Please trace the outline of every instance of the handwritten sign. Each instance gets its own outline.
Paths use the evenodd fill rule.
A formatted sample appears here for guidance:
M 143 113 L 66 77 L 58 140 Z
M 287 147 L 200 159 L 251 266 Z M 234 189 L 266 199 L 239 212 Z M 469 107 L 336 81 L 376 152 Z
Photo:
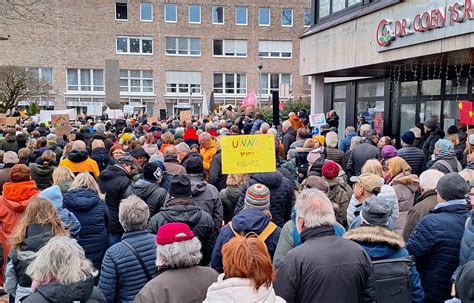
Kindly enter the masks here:
M 185 111 L 180 111 L 180 119 L 182 122 L 186 122 L 187 123 L 192 122 L 192 115 L 191 111 L 187 111 L 189 110 Z
M 52 115 L 51 116 L 51 127 L 55 129 L 55 134 L 56 134 L 58 138 L 63 138 L 64 133 L 68 137 L 71 131 L 71 128 L 68 114 L 54 114 Z
M 222 155 L 222 170 L 223 174 L 251 173 L 268 172 L 276 172 L 275 142 L 274 135 L 270 134 L 266 134 L 264 135 L 250 135 L 228 136 L 222 137 L 220 142 Z
M 319 113 L 317 114 L 313 114 L 309 116 L 310 124 L 313 127 L 320 125 L 326 124 L 325 114 L 323 113 Z

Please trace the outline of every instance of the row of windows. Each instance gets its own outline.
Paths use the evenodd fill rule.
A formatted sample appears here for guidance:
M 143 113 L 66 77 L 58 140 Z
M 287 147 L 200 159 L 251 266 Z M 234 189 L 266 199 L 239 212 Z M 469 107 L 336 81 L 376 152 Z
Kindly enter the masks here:
M 173 37 L 166 37 L 165 55 L 197 56 L 201 55 L 201 38 Z M 120 54 L 153 54 L 153 42 L 151 37 L 130 37 L 120 36 L 116 38 L 116 52 Z M 247 40 L 219 39 L 213 39 L 213 56 L 236 57 L 246 57 L 248 54 L 248 49 Z M 274 41 L 260 40 L 258 51 L 260 57 L 269 58 L 292 58 L 292 41 Z
M 67 69 L 67 92 L 95 92 L 100 93 L 104 92 L 104 73 L 102 69 Z M 185 95 L 194 94 L 201 94 L 201 72 L 166 71 L 166 94 L 181 94 Z M 120 92 L 127 93 L 154 93 L 154 84 L 153 71 L 149 70 L 120 70 Z M 217 94 L 247 94 L 247 75 L 244 73 L 213 73 L 213 91 Z M 281 84 L 286 84 L 291 85 L 291 74 L 278 74 L 262 73 L 261 78 L 262 94 L 268 94 L 273 90 L 279 90 Z M 51 70 L 50 78 L 52 83 L 52 69 L 48 68 L 41 68 L 41 70 Z
M 178 9 L 177 4 L 164 4 L 164 20 L 168 23 L 178 23 Z M 140 5 L 140 20 L 146 22 L 153 22 L 153 4 L 148 2 L 142 2 Z M 188 5 L 188 22 L 191 24 L 201 24 L 201 5 Z M 235 25 L 248 25 L 248 7 L 244 6 L 237 6 L 235 9 Z M 225 8 L 222 6 L 212 6 L 211 10 L 212 24 L 225 24 Z M 294 16 L 292 8 L 283 8 L 281 14 L 281 26 L 286 27 L 292 27 L 294 23 Z M 260 26 L 271 26 L 271 9 L 267 7 L 260 7 L 258 13 Z M 128 8 L 127 3 L 117 2 L 116 5 L 116 20 L 128 20 Z M 311 9 L 305 9 L 303 22 L 306 27 L 311 25 Z M 349 0 L 353 2 L 358 0 Z

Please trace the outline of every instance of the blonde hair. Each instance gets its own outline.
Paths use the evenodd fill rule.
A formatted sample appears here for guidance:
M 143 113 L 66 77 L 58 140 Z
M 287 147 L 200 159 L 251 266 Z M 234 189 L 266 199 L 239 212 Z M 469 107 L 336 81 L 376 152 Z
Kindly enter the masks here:
M 29 150 L 32 151 L 36 150 L 36 143 L 37 143 L 36 139 L 30 139 L 29 141 L 28 139 L 27 145 L 26 145 Z
M 73 144 L 70 142 L 66 144 L 63 150 L 63 156 L 67 156 L 69 153 L 73 148 Z
M 393 177 L 394 177 L 401 173 L 411 172 L 411 168 L 409 165 L 403 158 L 399 157 L 395 157 L 388 160 L 388 164 L 387 166 L 392 176 Z
M 25 147 L 26 148 L 22 148 L 18 150 L 18 154 L 19 160 L 21 160 L 28 159 L 30 154 L 30 149 Z
M 73 173 L 68 167 L 63 166 L 59 166 L 55 168 L 52 175 L 53 180 L 53 184 L 56 185 L 62 183 L 66 181 L 73 181 L 75 177 Z
M 374 159 L 370 159 L 366 161 L 361 170 L 361 173 L 364 174 L 370 173 L 378 176 L 383 177 L 383 169 L 382 165 L 378 160 Z
M 44 164 L 42 165 L 49 165 L 50 163 L 54 163 L 54 162 L 56 159 L 56 154 L 51 150 L 45 150 L 41 157 L 44 161 Z
M 104 197 L 100 191 L 99 187 L 95 179 L 94 178 L 90 173 L 86 172 L 82 172 L 76 176 L 69 189 L 69 191 L 75 189 L 85 188 L 86 189 L 91 189 L 97 193 L 102 200 Z
M 249 178 L 248 174 L 230 174 L 227 176 L 226 185 L 229 186 L 238 186 L 243 185 L 248 183 Z
M 145 136 L 145 143 L 149 144 L 153 144 L 155 143 L 155 139 L 153 134 L 151 133 L 147 133 Z

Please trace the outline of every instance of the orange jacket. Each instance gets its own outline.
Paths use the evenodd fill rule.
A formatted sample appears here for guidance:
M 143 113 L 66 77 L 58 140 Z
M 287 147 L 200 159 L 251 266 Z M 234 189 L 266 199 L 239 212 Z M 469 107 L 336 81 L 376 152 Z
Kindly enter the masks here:
M 304 128 L 304 125 L 300 119 L 297 115 L 295 115 L 291 117 L 290 116 L 289 121 L 291 122 L 293 130 L 298 130 L 300 128 Z
M 69 168 L 76 175 L 79 173 L 84 172 L 88 172 L 93 174 L 96 179 L 100 174 L 98 166 L 96 161 L 88 157 L 87 159 L 81 162 L 74 162 L 66 158 L 60 161 L 59 166 L 64 166 Z
M 203 158 L 203 165 L 205 172 L 206 170 L 207 176 L 209 173 L 210 165 L 213 158 L 217 151 L 216 144 L 216 140 L 213 136 L 212 138 L 212 143 L 210 148 L 208 149 L 203 148 L 205 147 L 201 147 L 200 152 Z

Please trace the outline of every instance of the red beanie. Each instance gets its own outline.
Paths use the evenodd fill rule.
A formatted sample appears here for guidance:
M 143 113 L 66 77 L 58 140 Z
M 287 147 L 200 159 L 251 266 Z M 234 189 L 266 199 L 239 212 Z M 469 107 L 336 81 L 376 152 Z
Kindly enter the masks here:
M 26 165 L 22 164 L 17 164 L 12 167 L 12 168 L 10 172 L 10 181 L 13 182 L 19 182 L 30 181 L 31 179 L 31 172 L 29 168 Z
M 187 224 L 181 223 L 169 223 L 160 227 L 156 236 L 156 240 L 157 244 L 162 245 L 171 244 L 175 242 L 179 242 L 189 240 L 195 237 L 193 233 Z
M 339 175 L 339 171 L 340 171 L 339 167 L 337 163 L 333 161 L 328 161 L 323 165 L 322 170 L 322 174 L 326 179 L 331 180 L 335 178 Z

